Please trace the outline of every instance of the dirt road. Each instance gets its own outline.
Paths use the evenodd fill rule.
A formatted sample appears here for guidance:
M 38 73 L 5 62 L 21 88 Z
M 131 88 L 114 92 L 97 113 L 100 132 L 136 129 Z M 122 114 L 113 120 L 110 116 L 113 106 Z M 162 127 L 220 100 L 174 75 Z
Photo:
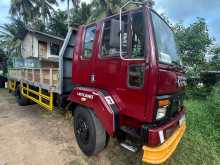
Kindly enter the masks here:
M 0 165 L 82 165 L 108 165 L 113 164 L 118 165 L 129 164 L 136 165 L 141 164 L 141 153 L 137 154 L 132 153 L 121 148 L 114 139 L 111 139 L 107 149 L 106 149 L 98 155 L 88 158 L 81 152 L 76 142 L 73 131 L 72 121 L 65 119 L 61 113 L 57 112 L 52 113 L 48 112 L 37 105 L 26 106 L 24 107 L 18 106 L 14 96 L 8 93 L 8 91 L 4 89 L 0 89 Z

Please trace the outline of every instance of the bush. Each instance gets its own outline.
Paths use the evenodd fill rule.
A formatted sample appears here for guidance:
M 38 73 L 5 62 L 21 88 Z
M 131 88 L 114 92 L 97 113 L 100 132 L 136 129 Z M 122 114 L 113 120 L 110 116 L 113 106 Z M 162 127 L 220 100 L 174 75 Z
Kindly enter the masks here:
M 207 97 L 208 96 L 209 96 L 212 90 L 212 87 L 210 86 L 200 86 L 202 87 L 196 86 L 188 86 L 186 90 L 186 98 L 189 99 L 206 99 Z
M 185 101 L 185 105 L 187 108 L 187 130 L 185 135 L 182 141 L 182 145 L 178 148 L 179 151 L 173 159 L 176 161 L 172 164 L 202 164 L 206 165 L 211 164 L 215 165 L 220 164 L 220 105 L 220 84 L 216 84 L 218 85 L 212 87 L 212 90 L 208 91 L 207 88 L 197 88 L 199 89 L 194 88 L 190 90 L 192 98 L 197 98 L 195 99 L 189 99 Z M 203 94 L 202 99 L 198 99 L 200 96 L 201 98 L 200 91 Z M 204 93 L 208 93 L 206 97 Z
M 217 84 L 213 87 L 212 93 L 211 91 L 210 95 L 206 98 L 208 98 L 207 101 L 207 108 L 208 108 L 210 112 L 209 112 L 213 119 L 214 123 L 214 125 L 219 132 L 219 138 L 220 136 L 220 83 L 219 83 Z
M 196 113 L 192 113 L 195 115 L 194 118 L 195 123 L 193 123 L 193 126 L 197 129 L 204 135 L 208 142 L 209 141 L 213 141 L 217 142 L 212 146 L 215 147 L 218 153 L 220 154 L 220 142 L 219 144 L 220 138 L 220 83 L 214 86 L 211 91 L 207 93 L 206 100 L 200 101 L 199 101 L 202 105 L 201 109 L 197 111 L 197 115 Z

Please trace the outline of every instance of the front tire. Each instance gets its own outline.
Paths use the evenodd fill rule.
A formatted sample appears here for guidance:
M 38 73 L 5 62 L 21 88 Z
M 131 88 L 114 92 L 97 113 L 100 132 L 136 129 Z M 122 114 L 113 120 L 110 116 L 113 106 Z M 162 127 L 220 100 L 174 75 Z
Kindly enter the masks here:
M 83 153 L 84 153 L 88 156 L 91 156 L 96 154 L 104 149 L 106 145 L 107 136 L 105 130 L 100 122 L 92 111 L 86 108 L 79 106 L 78 106 L 75 111 L 74 114 L 74 131 L 77 142 L 79 146 Z

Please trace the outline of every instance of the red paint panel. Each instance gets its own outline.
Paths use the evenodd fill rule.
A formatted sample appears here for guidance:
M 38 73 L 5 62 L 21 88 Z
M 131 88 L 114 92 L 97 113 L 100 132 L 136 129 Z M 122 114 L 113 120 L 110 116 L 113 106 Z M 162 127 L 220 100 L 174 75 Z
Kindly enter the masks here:
M 185 76 L 185 75 L 182 70 L 178 69 L 175 68 L 167 65 L 161 64 L 159 66 L 159 73 L 158 90 L 158 95 L 169 94 L 176 93 L 180 91 L 184 90 L 184 87 L 178 87 L 177 80 L 178 76 Z
M 74 88 L 74 89 L 71 93 L 68 98 L 68 100 L 79 104 L 80 105 L 90 108 L 93 112 L 94 111 L 97 117 L 100 121 L 105 129 L 108 133 L 109 135 L 113 135 L 115 131 L 114 120 L 114 115 L 109 106 L 106 102 L 104 98 L 100 93 L 100 91 L 94 89 L 94 90 L 90 88 L 82 88 L 78 87 L 80 88 Z M 82 98 L 85 99 L 87 100 L 82 100 Z

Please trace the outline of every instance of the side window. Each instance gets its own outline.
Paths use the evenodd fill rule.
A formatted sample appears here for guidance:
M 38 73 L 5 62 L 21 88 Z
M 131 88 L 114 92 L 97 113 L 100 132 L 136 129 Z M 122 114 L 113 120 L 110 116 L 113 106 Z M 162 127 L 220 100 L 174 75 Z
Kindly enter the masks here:
M 53 55 L 59 56 L 60 46 L 59 45 L 54 43 L 50 43 L 50 54 Z
M 96 31 L 96 27 L 94 26 L 90 27 L 88 27 L 86 28 L 86 32 L 84 42 L 84 50 L 82 56 L 84 59 L 87 59 L 91 57 L 92 55 L 92 50 L 93 42 L 95 38 Z
M 38 41 L 38 56 L 41 57 L 46 57 L 47 55 L 47 43 L 43 41 Z
M 144 21 L 144 17 L 143 12 L 138 12 L 133 14 L 132 15 L 131 29 L 132 37 L 132 47 L 131 58 L 142 58 L 144 57 L 144 53 L 145 35 L 145 30 L 144 30 L 146 26 L 145 27 Z
M 115 17 L 114 17 L 104 23 L 104 27 L 103 32 L 101 50 L 101 57 L 108 57 L 119 56 L 120 52 L 120 35 L 119 31 L 120 27 L 119 20 L 119 16 Z M 128 34 L 128 16 L 126 15 L 122 17 L 123 32 L 122 35 L 122 51 L 123 55 L 127 55 Z
M 138 64 L 134 64 L 129 66 L 128 82 L 129 87 L 140 88 L 142 88 L 144 85 L 144 69 L 146 67 L 142 64 L 143 65 Z

